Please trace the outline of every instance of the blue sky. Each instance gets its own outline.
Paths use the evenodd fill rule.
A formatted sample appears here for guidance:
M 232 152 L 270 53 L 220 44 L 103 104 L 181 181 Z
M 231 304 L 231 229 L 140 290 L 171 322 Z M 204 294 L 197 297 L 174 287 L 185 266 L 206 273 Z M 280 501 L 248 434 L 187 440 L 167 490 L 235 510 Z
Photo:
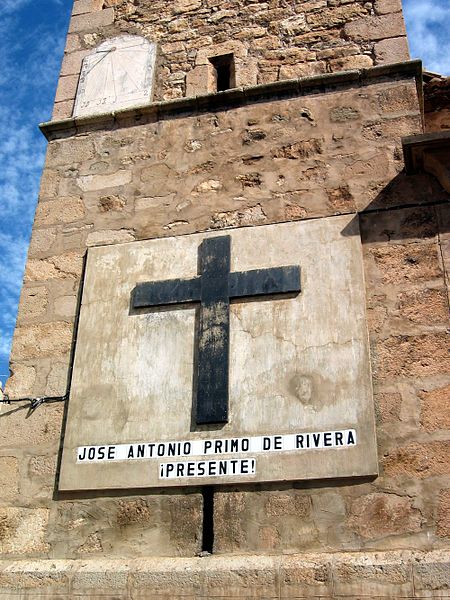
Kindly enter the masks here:
M 0 76 L 0 280 L 0 380 L 4 382 L 8 375 L 8 359 L 29 240 L 46 146 L 45 140 L 37 128 L 37 124 L 50 118 L 71 7 L 73 0 L 0 0 L 0 54 L 2 61 Z M 450 75 L 450 0 L 403 0 L 404 10 L 408 31 L 411 55 L 422 59 L 427 70 Z

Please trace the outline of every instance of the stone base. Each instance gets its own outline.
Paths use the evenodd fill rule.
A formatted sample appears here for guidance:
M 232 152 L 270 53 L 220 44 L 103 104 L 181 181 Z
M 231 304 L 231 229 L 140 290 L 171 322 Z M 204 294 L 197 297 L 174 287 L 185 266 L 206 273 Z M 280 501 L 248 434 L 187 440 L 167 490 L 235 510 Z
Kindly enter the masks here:
M 450 598 L 450 551 L 442 550 L 425 553 L 401 550 L 391 552 L 316 554 L 273 556 L 242 555 L 236 556 L 208 556 L 200 558 L 158 558 L 129 560 L 125 559 L 47 560 L 0 561 L 0 598 L 35 600 L 47 598 L 121 599 L 182 600 L 249 598 L 270 599 L 317 598 L 323 600 L 335 598 L 428 598 Z

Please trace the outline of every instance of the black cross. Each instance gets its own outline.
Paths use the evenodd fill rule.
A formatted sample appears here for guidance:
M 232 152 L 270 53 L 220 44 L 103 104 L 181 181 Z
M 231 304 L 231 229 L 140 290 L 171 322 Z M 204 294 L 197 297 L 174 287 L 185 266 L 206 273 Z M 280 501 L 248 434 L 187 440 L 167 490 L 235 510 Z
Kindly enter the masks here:
M 196 424 L 224 423 L 228 421 L 228 397 L 230 299 L 300 292 L 300 266 L 291 266 L 230 273 L 231 236 L 222 236 L 203 240 L 199 247 L 200 275 L 191 279 L 176 279 L 138 284 L 132 292 L 132 308 L 161 306 L 195 302 L 200 304 L 197 371 L 197 409 Z

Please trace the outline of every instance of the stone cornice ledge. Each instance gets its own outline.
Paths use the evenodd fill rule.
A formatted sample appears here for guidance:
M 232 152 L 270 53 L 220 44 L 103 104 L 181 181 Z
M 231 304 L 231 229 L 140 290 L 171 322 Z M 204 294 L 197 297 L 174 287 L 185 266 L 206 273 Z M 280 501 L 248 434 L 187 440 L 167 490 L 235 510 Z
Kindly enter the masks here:
M 67 598 L 113 597 L 119 599 L 141 598 L 164 599 L 183 596 L 189 597 L 252 598 L 340 597 L 351 598 L 371 597 L 382 598 L 444 598 L 450 589 L 450 552 L 444 549 L 427 552 L 404 550 L 277 555 L 217 555 L 198 558 L 178 558 L 160 557 L 128 559 L 89 558 L 68 560 L 54 559 L 0 560 L 0 598 L 24 597 Z
M 161 119 L 208 111 L 215 111 L 285 97 L 293 97 L 326 91 L 327 89 L 352 85 L 367 85 L 378 79 L 413 76 L 421 83 L 422 65 L 420 59 L 406 62 L 377 66 L 365 69 L 345 71 L 277 82 L 242 88 L 236 88 L 213 94 L 177 99 L 138 106 L 115 112 L 104 113 L 86 117 L 79 117 L 43 123 L 39 126 L 42 132 L 49 141 L 95 130 L 100 130 L 137 125 L 157 121 Z

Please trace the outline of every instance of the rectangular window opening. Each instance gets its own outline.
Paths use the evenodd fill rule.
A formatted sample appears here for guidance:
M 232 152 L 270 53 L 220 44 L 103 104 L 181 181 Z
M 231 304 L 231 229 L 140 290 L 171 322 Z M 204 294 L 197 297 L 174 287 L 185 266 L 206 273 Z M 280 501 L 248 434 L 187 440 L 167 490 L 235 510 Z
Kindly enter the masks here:
M 209 59 L 215 70 L 216 86 L 216 91 L 218 92 L 227 90 L 235 87 L 235 71 L 234 58 L 233 54 L 227 54 L 225 55 L 213 57 Z

